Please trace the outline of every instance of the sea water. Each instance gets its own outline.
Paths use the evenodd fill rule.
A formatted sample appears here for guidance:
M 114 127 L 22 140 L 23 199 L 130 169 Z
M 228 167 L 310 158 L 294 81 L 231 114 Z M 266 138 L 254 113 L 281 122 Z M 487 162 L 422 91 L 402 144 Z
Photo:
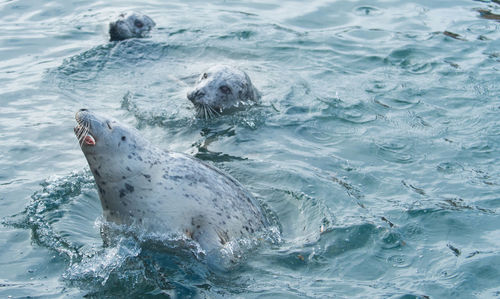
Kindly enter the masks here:
M 500 298 L 500 16 L 500 2 L 467 0 L 419 1 L 382 0 L 366 1 L 49 1 L 26 0 L 0 2 L 0 298 L 134 297 L 323 298 Z M 207 268 L 201 252 L 175 244 L 140 243 L 126 236 L 112 246 L 104 246 L 100 233 L 105 224 L 94 181 L 73 132 L 74 113 L 82 107 L 111 116 L 139 129 L 146 138 L 161 148 L 191 154 L 233 175 L 262 203 L 279 230 L 278 237 L 242 254 L 242 264 L 226 273 L 216 273 Z M 217 63 L 231 64 L 247 72 L 262 95 L 259 105 L 211 120 L 199 119 L 186 94 L 204 70 Z M 147 13 L 158 24 L 149 38 L 108 42 L 107 24 L 127 9 Z

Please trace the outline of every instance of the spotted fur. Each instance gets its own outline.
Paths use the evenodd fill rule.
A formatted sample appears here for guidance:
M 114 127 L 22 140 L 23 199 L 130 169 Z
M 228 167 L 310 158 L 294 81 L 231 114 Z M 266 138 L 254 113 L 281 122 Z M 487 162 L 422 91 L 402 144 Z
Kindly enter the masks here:
M 204 118 L 211 118 L 229 110 L 257 103 L 260 97 L 258 90 L 254 86 L 246 73 L 236 68 L 226 65 L 217 65 L 212 67 L 205 72 L 201 74 L 194 88 L 187 94 L 187 98 L 192 102 L 197 110 L 198 116 Z
M 79 141 L 81 132 L 92 136 L 96 144 L 79 143 L 96 181 L 105 219 L 118 224 L 136 225 L 149 231 L 160 233 L 182 233 L 198 242 L 203 249 L 208 252 L 219 249 L 230 241 L 247 237 L 258 231 L 262 231 L 268 223 L 258 203 L 235 179 L 214 167 L 188 155 L 161 150 L 151 144 L 137 131 L 115 120 L 81 109 L 76 115 L 77 125 L 75 132 Z

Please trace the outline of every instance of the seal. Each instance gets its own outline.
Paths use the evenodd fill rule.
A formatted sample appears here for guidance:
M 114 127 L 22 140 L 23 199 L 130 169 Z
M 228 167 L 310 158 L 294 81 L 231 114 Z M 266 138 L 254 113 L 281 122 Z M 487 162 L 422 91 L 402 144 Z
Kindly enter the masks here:
M 138 38 L 145 37 L 156 24 L 151 18 L 146 15 L 136 12 L 127 12 L 119 15 L 118 19 L 115 21 L 110 23 L 109 26 L 110 41 L 118 41 L 127 39 L 132 38 Z
M 138 131 L 110 118 L 93 113 L 85 109 L 80 109 L 75 116 L 77 124 L 74 130 L 95 180 L 103 211 L 103 216 L 107 221 L 121 225 L 132 226 L 157 234 L 181 234 L 197 242 L 207 255 L 218 255 L 225 244 L 250 237 L 258 232 L 262 232 L 270 225 L 257 201 L 233 178 L 220 170 L 186 154 L 161 150 L 144 139 Z
M 210 118 L 218 115 L 226 111 L 256 103 L 258 102 L 260 95 L 258 91 L 254 86 L 246 73 L 234 67 L 226 65 L 217 65 L 210 68 L 199 77 L 194 88 L 188 92 L 187 97 L 194 105 L 197 111 L 198 116 L 204 118 Z

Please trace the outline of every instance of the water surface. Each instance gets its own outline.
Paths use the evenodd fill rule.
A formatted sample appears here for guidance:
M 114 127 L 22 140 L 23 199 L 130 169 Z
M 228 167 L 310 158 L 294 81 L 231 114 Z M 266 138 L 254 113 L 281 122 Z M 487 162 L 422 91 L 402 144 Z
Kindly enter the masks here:
M 315 298 L 323 297 L 428 298 L 491 298 L 500 296 L 500 222 L 499 213 L 500 87 L 500 6 L 497 1 L 317 1 L 168 1 L 110 1 L 3 1 L 0 5 L 0 78 L 2 85 L 0 92 L 0 296 L 57 298 L 62 297 L 254 297 Z M 245 254 L 242 266 L 229 273 L 214 273 L 205 267 L 202 258 L 179 245 L 138 244 L 126 238 L 117 245 L 104 248 L 99 232 L 103 225 L 100 204 L 93 180 L 73 133 L 75 111 L 83 107 L 105 113 L 138 128 L 152 142 L 165 149 L 189 153 L 228 172 L 249 189 L 279 223 L 280 238 Z M 229 63 L 246 71 L 263 96 L 258 106 L 210 121 L 197 119 L 186 94 L 200 72 L 216 63 Z M 158 23 L 150 38 L 109 43 L 105 27 L 121 10 L 142 10 Z

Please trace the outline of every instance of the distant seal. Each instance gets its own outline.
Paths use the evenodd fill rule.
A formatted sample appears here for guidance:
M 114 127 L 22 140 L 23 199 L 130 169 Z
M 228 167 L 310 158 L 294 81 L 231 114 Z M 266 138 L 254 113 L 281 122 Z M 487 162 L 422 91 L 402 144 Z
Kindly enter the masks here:
M 118 41 L 127 39 L 132 38 L 139 38 L 147 36 L 150 30 L 156 25 L 154 21 L 149 17 L 143 14 L 136 12 L 127 12 L 119 15 L 118 20 L 110 23 L 109 26 L 110 41 Z
M 218 115 L 227 110 L 229 110 L 258 102 L 260 95 L 258 91 L 254 86 L 246 73 L 234 67 L 226 65 L 217 65 L 210 68 L 200 76 L 194 88 L 188 92 L 187 97 L 194 105 L 197 111 L 199 117 L 208 118 Z
M 255 199 L 234 179 L 216 168 L 188 155 L 161 150 L 151 144 L 136 130 L 126 126 L 115 120 L 81 109 L 75 115 L 77 125 L 74 130 L 95 179 L 105 219 L 110 222 L 130 226 L 136 226 L 149 232 L 183 234 L 197 242 L 208 255 L 217 255 L 221 248 L 229 242 L 241 239 L 263 230 L 268 226 L 268 221 Z

